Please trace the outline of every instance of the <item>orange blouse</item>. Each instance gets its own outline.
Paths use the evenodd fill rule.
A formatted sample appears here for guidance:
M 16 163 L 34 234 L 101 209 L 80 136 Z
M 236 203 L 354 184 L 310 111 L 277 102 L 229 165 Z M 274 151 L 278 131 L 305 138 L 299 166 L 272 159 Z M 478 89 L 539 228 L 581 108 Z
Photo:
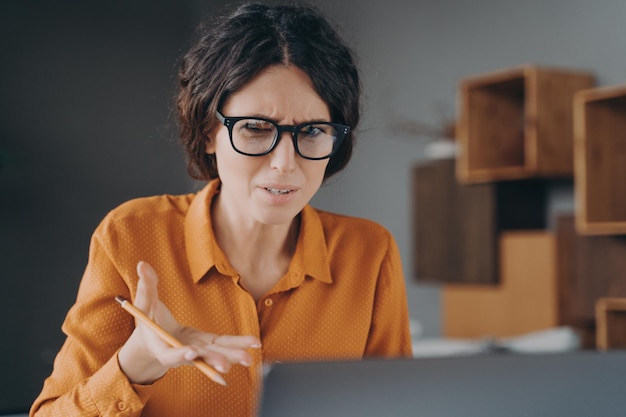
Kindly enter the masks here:
M 219 187 L 219 181 L 214 180 L 198 193 L 178 196 L 166 195 L 133 200 L 123 204 L 105 217 L 92 237 L 88 263 L 74 304 L 62 325 L 67 338 L 56 358 L 52 374 L 45 380 L 43 389 L 31 408 L 31 416 L 226 416 L 254 416 L 261 382 L 262 364 L 277 361 L 349 359 L 368 357 L 409 357 L 411 353 L 406 296 L 399 252 L 394 239 L 387 230 L 371 221 L 332 214 L 306 206 L 301 213 L 301 227 L 295 253 L 285 276 L 258 302 L 239 285 L 239 278 L 215 240 L 210 215 L 210 204 Z M 137 280 L 136 263 L 141 260 L 150 263 L 159 274 L 159 296 L 180 323 L 218 334 L 255 335 L 262 340 L 263 349 L 251 350 L 255 364 L 249 368 L 235 365 L 225 377 L 228 387 L 217 385 L 191 365 L 173 369 L 155 383 L 145 386 L 131 384 L 121 371 L 117 359 L 117 352 L 133 331 L 134 319 L 113 300 L 118 295 L 134 300 Z

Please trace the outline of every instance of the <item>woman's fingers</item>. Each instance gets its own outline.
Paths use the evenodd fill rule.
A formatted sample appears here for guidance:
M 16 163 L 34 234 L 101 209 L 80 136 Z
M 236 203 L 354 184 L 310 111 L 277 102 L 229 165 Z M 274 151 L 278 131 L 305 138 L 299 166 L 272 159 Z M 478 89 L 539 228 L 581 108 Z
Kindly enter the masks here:
M 196 359 L 200 358 L 200 356 L 197 349 L 191 347 L 185 346 L 186 347 L 174 348 L 169 348 L 165 350 L 159 352 L 158 359 L 161 364 L 167 368 L 174 368 L 183 365 L 188 364 L 192 361 Z
M 156 308 L 158 301 L 158 277 L 155 270 L 146 262 L 140 261 L 137 265 L 137 273 L 139 277 L 137 288 L 137 293 L 134 302 L 133 302 L 136 307 L 148 314 Z
M 253 348 L 257 348 L 261 346 L 259 339 L 253 336 L 219 336 L 214 334 L 202 332 L 196 329 L 188 327 L 184 329 L 184 343 L 198 347 L 198 353 L 208 363 L 212 365 L 218 363 L 223 365 L 238 364 L 250 366 L 252 362 L 252 358 L 247 349 Z
M 243 351 L 235 351 L 217 346 L 201 347 L 191 345 L 178 348 L 171 348 L 160 351 L 157 357 L 162 366 L 169 368 L 174 368 L 183 365 L 189 365 L 191 361 L 198 359 L 205 362 L 221 373 L 228 373 L 233 363 L 250 366 L 252 361 L 250 355 Z
M 215 344 L 211 344 L 203 347 L 200 352 L 203 358 L 208 361 L 213 360 L 220 362 L 223 360 L 230 364 L 240 364 L 246 366 L 252 366 L 252 357 L 246 350 L 240 349 L 230 348 Z
M 190 340 L 193 339 L 197 340 L 202 345 L 219 345 L 227 348 L 238 349 L 261 348 L 261 341 L 256 337 L 249 335 L 242 336 L 228 335 L 218 335 L 210 333 L 205 333 L 193 328 L 187 328 L 185 338 Z
M 244 349 L 253 348 L 260 348 L 261 344 L 260 340 L 256 337 L 252 336 L 241 336 L 221 335 L 215 337 L 212 342 L 214 344 L 227 347 L 234 348 Z
M 142 261 L 137 264 L 138 284 L 134 305 L 155 321 L 185 346 L 177 348 L 171 347 L 152 331 L 141 324 L 137 323 L 143 336 L 135 335 L 142 339 L 146 350 L 150 351 L 152 356 L 165 370 L 187 364 L 196 359 L 202 360 L 220 372 L 228 372 L 232 364 L 241 364 L 247 366 L 252 365 L 252 358 L 247 349 L 261 347 L 260 339 L 253 336 L 220 336 L 182 325 L 178 323 L 167 307 L 158 298 L 158 275 L 152 266 Z
M 137 288 L 137 292 L 134 303 L 136 307 L 141 310 L 168 331 L 173 331 L 182 327 L 175 319 L 167 307 L 160 301 L 158 291 L 158 283 L 159 279 L 157 273 L 151 265 L 141 260 L 137 265 L 137 271 L 139 278 Z

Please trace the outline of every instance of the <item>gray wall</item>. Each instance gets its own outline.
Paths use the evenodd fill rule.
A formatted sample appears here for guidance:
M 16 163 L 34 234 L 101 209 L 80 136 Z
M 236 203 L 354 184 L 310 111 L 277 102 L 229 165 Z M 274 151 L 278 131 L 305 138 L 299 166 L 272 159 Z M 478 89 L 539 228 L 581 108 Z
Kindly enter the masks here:
M 389 228 L 398 241 L 403 256 L 411 314 L 422 323 L 425 337 L 440 335 L 439 291 L 437 286 L 417 284 L 411 275 L 411 258 L 414 252 L 410 234 L 411 216 L 410 167 L 424 159 L 424 147 L 429 137 L 398 132 L 390 127 L 394 121 L 423 123 L 435 126 L 457 114 L 457 85 L 461 78 L 530 63 L 595 71 L 599 86 L 626 82 L 626 3 L 622 0 L 475 0 L 388 0 L 383 3 L 351 0 L 326 4 L 326 9 L 347 28 L 358 50 L 365 79 L 367 101 L 359 146 L 349 168 L 335 182 L 321 191 L 314 200 L 317 205 L 341 212 L 375 219 Z M 547 214 L 549 223 L 556 212 L 570 212 L 574 210 L 572 185 L 565 182 L 550 183 L 551 189 Z
M 90 234 L 105 213 L 124 200 L 143 195 L 187 192 L 196 186 L 186 176 L 169 115 L 176 60 L 201 16 L 218 7 L 221 2 L 182 1 L 124 2 L 58 2 L 5 0 L 0 5 L 0 111 L 0 151 L 9 155 L 0 176 L 0 331 L 3 336 L 0 359 L 0 412 L 27 407 L 40 388 L 63 337 L 59 327 L 73 299 L 86 261 Z M 425 138 L 395 131 L 390 125 L 394 120 L 437 124 L 456 115 L 456 84 L 461 77 L 530 62 L 594 70 L 601 84 L 625 83 L 626 2 L 622 0 L 564 0 L 388 1 L 319 0 L 319 4 L 341 25 L 359 54 L 366 88 L 365 112 L 358 145 L 351 166 L 322 189 L 313 202 L 319 207 L 379 221 L 394 233 L 403 256 L 412 316 L 420 321 L 427 336 L 440 335 L 439 292 L 436 286 L 417 285 L 411 276 L 410 166 L 424 158 Z M 573 209 L 571 186 L 554 187 L 551 206 L 555 210 Z
M 217 2 L 173 1 L 137 2 L 115 1 L 68 1 L 58 2 L 9 0 L 0 3 L 0 98 L 0 150 L 6 158 L 0 174 L 0 331 L 2 338 L 0 361 L 0 412 L 19 411 L 31 403 L 51 369 L 52 360 L 64 338 L 60 329 L 63 318 L 75 298 L 79 281 L 86 263 L 90 236 L 105 213 L 128 198 L 153 194 L 190 192 L 195 186 L 187 177 L 182 153 L 177 145 L 170 111 L 175 82 L 176 61 L 201 17 L 217 6 Z

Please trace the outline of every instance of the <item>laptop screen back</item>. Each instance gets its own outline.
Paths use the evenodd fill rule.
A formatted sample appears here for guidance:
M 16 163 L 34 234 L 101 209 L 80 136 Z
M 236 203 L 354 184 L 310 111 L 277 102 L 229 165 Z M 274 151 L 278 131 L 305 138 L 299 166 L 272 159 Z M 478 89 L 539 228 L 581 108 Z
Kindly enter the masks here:
M 375 360 L 276 364 L 266 376 L 259 417 L 340 417 L 364 417 L 371 416 L 394 417 L 414 416 L 427 417 L 515 417 L 542 416 L 559 417 L 626 416 L 626 352 L 575 352 L 577 353 L 532 355 L 501 354 L 447 358 L 399 360 Z

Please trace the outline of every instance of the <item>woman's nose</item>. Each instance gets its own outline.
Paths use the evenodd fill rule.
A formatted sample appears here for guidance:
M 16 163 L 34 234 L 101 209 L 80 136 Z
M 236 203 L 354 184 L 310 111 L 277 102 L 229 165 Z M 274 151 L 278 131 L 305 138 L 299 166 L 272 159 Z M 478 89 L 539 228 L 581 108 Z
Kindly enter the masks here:
M 295 160 L 297 156 L 293 142 L 293 135 L 289 132 L 282 132 L 282 135 L 276 147 L 269 155 L 271 159 L 271 167 L 281 172 L 289 172 L 294 170 L 296 165 Z

